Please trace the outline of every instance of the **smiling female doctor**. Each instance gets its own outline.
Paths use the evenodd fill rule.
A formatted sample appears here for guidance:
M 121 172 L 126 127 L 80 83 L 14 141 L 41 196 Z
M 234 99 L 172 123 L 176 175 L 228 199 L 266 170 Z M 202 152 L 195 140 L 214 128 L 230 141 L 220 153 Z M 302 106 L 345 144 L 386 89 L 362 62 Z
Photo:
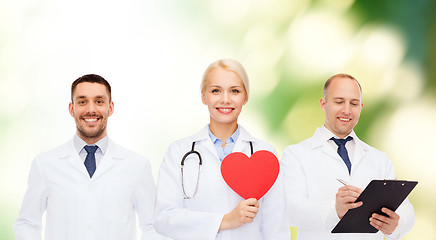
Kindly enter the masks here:
M 267 143 L 253 137 L 236 122 L 243 106 L 247 103 L 249 88 L 247 74 L 240 63 L 231 59 L 223 59 L 212 63 L 205 71 L 201 85 L 201 100 L 208 108 L 210 115 L 210 123 L 195 135 L 173 142 L 167 151 L 160 169 L 157 188 L 156 219 L 154 226 L 159 233 L 175 239 L 204 240 L 213 239 L 234 240 L 239 239 L 262 240 L 271 240 L 290 239 L 290 227 L 284 220 L 285 202 L 282 179 L 280 175 L 270 190 L 259 200 L 252 198 L 245 200 L 232 190 L 223 179 L 220 170 L 221 161 L 231 152 L 242 152 L 248 156 L 259 150 L 267 150 L 276 154 L 275 149 Z M 183 162 L 184 168 L 181 170 L 182 158 L 191 151 L 195 151 L 185 157 Z

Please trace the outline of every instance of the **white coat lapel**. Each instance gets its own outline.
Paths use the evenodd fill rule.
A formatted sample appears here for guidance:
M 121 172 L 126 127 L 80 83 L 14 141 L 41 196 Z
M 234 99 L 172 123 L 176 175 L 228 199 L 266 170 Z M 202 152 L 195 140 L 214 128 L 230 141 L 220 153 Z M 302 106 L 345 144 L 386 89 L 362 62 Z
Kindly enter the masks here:
M 219 163 L 219 157 L 217 152 L 210 138 L 209 133 L 209 125 L 207 125 L 202 129 L 199 132 L 193 136 L 192 137 L 192 142 L 196 142 L 196 144 L 194 150 L 198 150 L 200 144 L 204 145 L 204 146 L 208 152 L 209 151 L 218 161 Z M 190 151 L 192 149 L 190 149 L 186 151 Z M 200 154 L 204 154 L 202 153 L 200 152 Z M 204 153 L 205 155 L 207 154 L 205 153 Z
M 255 140 L 243 127 L 239 125 L 240 131 L 239 136 L 234 146 L 233 151 L 234 152 L 240 152 L 244 153 L 249 157 L 251 157 L 250 141 L 252 142 L 256 141 Z M 254 143 L 253 145 L 253 153 L 257 150 L 255 149 L 254 148 Z
M 123 156 L 116 154 L 118 153 L 116 144 L 115 144 L 111 141 L 108 142 L 108 147 L 105 154 L 104 154 L 103 158 L 96 170 L 92 178 L 94 180 L 98 178 L 114 166 L 117 160 L 123 159 Z
M 325 137 L 323 136 L 321 127 L 320 129 L 319 127 L 315 132 L 311 139 L 312 143 L 312 149 L 319 148 L 326 154 L 335 159 L 342 161 L 341 157 L 339 155 L 329 144 Z
M 61 159 L 67 159 L 67 160 L 71 166 L 72 165 L 75 169 L 84 174 L 84 176 L 88 177 L 89 179 L 89 175 L 83 162 L 80 158 L 74 147 L 74 143 L 72 139 L 71 141 L 70 141 L 64 145 L 65 150 L 61 151 L 63 153 L 58 157 Z
M 352 168 L 357 167 L 357 166 L 365 156 L 367 152 L 369 149 L 368 145 L 367 145 L 363 142 L 356 136 L 355 139 L 355 146 L 353 160 Z

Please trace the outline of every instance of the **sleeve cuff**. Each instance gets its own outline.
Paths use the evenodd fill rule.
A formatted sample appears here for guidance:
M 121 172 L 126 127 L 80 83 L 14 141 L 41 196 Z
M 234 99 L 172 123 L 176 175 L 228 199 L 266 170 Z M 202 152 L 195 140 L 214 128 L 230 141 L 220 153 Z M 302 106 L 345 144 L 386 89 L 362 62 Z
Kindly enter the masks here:
M 219 229 L 223 219 L 224 215 L 225 214 L 221 214 L 217 216 L 214 223 L 212 224 L 216 227 L 212 228 L 212 232 L 210 234 L 211 238 L 209 239 L 216 239 L 218 234 L 219 234 Z
M 400 225 L 398 225 L 394 231 L 390 234 L 388 235 L 384 234 L 384 235 L 386 239 L 387 240 L 396 240 L 400 239 L 400 230 L 398 226 Z

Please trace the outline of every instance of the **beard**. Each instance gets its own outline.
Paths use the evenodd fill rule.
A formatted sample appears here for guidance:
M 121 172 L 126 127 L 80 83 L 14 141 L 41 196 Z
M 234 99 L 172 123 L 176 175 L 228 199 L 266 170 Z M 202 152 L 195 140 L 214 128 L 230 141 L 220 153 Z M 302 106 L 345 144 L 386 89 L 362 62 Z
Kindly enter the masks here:
M 93 139 L 100 138 L 103 134 L 106 128 L 106 126 L 100 127 L 102 128 L 95 130 L 97 131 L 92 130 L 88 131 L 77 126 L 77 130 L 78 130 L 80 136 L 85 139 Z
M 107 123 L 107 119 L 100 115 L 96 117 L 100 118 L 100 124 L 95 126 L 91 128 L 87 127 L 86 125 L 81 122 L 82 117 L 76 118 L 76 126 L 78 135 L 85 141 L 88 142 L 92 142 L 96 139 L 100 140 L 103 136 L 104 138 Z M 90 115 L 85 115 L 88 116 Z

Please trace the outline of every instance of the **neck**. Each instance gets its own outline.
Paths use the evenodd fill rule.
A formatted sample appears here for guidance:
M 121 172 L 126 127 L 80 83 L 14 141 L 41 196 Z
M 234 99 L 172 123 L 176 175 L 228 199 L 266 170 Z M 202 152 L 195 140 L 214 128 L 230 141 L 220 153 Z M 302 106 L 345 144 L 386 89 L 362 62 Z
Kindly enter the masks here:
M 224 146 L 227 139 L 227 138 L 231 137 L 236 130 L 237 128 L 237 122 L 227 124 L 217 123 L 213 121 L 211 121 L 210 124 L 210 130 L 214 136 L 221 140 L 223 143 Z
M 334 131 L 326 124 L 323 125 L 331 132 L 341 139 L 343 139 L 348 136 L 351 132 L 352 130 L 346 134 L 345 135 L 343 134 L 338 133 Z
M 80 134 L 80 132 L 77 132 L 77 134 L 83 141 L 87 143 L 87 145 L 91 145 L 96 143 L 102 139 L 106 136 L 106 134 L 102 134 L 98 136 L 92 137 L 86 137 Z

